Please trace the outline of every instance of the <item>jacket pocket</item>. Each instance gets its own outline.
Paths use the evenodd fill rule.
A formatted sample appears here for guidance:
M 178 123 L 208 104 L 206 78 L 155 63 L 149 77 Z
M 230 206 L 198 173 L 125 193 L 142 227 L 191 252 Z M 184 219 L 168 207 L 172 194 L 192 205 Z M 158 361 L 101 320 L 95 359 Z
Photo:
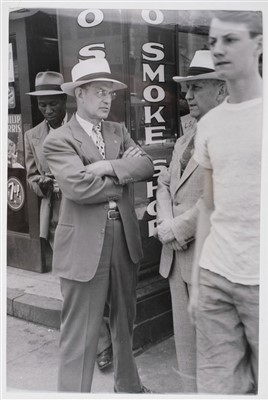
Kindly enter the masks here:
M 55 235 L 55 249 L 57 253 L 61 253 L 65 255 L 65 256 L 72 253 L 73 242 L 73 238 L 74 232 L 75 230 L 73 225 L 63 224 L 58 224 Z

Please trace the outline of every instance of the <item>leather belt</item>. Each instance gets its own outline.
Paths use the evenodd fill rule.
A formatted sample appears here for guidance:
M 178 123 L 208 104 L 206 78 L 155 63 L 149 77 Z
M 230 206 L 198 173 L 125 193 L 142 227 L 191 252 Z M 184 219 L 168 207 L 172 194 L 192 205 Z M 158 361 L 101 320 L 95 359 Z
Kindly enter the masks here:
M 120 212 L 117 210 L 113 209 L 109 209 L 107 215 L 107 219 L 110 220 L 119 220 L 121 219 Z

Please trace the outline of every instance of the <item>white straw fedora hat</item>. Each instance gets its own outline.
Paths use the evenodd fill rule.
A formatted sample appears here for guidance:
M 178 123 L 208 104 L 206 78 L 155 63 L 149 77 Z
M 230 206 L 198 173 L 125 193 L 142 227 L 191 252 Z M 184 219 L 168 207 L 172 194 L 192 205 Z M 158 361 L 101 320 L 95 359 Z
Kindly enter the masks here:
M 71 73 L 72 77 L 72 82 L 67 82 L 62 84 L 61 87 L 64 93 L 73 96 L 75 95 L 74 90 L 76 88 L 90 82 L 99 81 L 111 82 L 113 85 L 112 90 L 116 91 L 117 90 L 124 89 L 128 86 L 119 81 L 115 80 L 111 78 L 111 73 L 109 65 L 105 58 L 91 58 L 93 59 L 82 60 L 77 63 L 72 69 Z
M 40 96 L 55 95 L 64 94 L 62 90 L 61 89 L 61 85 L 63 84 L 64 80 L 62 74 L 52 71 L 47 71 L 43 72 L 39 72 L 36 76 L 35 81 L 35 91 L 27 93 L 26 94 L 34 96 Z
M 200 50 L 195 52 L 195 54 L 191 62 L 186 76 L 182 77 L 183 76 L 174 76 L 173 79 L 174 81 L 179 82 L 189 81 L 203 79 L 218 79 L 215 70 L 210 50 Z

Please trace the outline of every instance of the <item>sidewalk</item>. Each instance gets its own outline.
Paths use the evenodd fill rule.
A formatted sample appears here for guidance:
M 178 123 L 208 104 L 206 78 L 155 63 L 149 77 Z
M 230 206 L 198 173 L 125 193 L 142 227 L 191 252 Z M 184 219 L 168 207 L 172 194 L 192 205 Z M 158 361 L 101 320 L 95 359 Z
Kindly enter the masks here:
M 50 273 L 46 273 L 42 274 L 11 267 L 7 267 L 7 311 L 8 315 L 16 317 L 52 328 L 60 329 L 60 313 L 62 301 L 60 289 L 59 279 Z
M 58 329 L 60 324 L 61 298 L 59 280 L 50 273 L 42 274 L 10 267 L 7 267 L 7 301 L 8 315 L 19 318 L 21 320 L 9 320 L 8 329 L 8 380 L 9 392 L 16 390 L 33 390 L 37 387 L 46 391 L 56 390 L 57 346 L 59 332 L 48 328 Z M 175 351 L 174 338 L 172 337 L 161 342 L 136 352 L 135 354 L 140 375 L 144 384 L 152 389 L 154 393 L 181 393 L 181 387 L 177 369 L 177 364 Z M 106 374 L 100 373 L 96 367 L 93 389 L 94 393 L 106 391 L 111 393 L 113 386 L 113 375 L 112 370 Z M 32 335 L 37 335 L 36 331 L 41 333 L 39 335 L 45 343 L 38 344 Z M 42 363 L 40 365 L 40 349 L 46 349 L 45 354 L 41 355 Z M 25 327 L 30 321 L 40 325 L 31 326 Z M 19 376 L 24 384 L 16 383 Z M 34 333 L 29 331 L 34 329 Z M 29 341 L 29 333 L 31 338 Z M 46 368 L 50 364 L 50 368 Z

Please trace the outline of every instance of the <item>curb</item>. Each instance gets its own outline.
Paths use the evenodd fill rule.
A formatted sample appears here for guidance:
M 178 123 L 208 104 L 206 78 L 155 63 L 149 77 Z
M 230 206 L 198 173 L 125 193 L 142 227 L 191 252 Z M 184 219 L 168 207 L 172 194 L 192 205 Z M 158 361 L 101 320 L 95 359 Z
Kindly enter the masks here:
M 8 315 L 46 326 L 51 328 L 58 329 L 60 328 L 60 315 L 61 311 L 62 301 L 57 299 L 34 295 L 32 294 L 26 294 L 23 290 L 17 289 L 7 289 L 7 313 Z
M 137 288 L 137 315 L 134 327 L 133 338 L 133 349 L 135 354 L 142 352 L 144 348 L 163 340 L 173 334 L 172 314 L 170 303 L 171 302 L 169 290 L 166 282 L 162 280 L 148 280 Z M 36 290 L 35 293 L 28 293 L 24 288 L 11 288 L 7 288 L 7 315 L 18 318 L 50 328 L 60 330 L 62 299 L 58 298 L 45 296 L 43 290 L 40 296 Z M 49 290 L 49 294 L 54 292 Z

